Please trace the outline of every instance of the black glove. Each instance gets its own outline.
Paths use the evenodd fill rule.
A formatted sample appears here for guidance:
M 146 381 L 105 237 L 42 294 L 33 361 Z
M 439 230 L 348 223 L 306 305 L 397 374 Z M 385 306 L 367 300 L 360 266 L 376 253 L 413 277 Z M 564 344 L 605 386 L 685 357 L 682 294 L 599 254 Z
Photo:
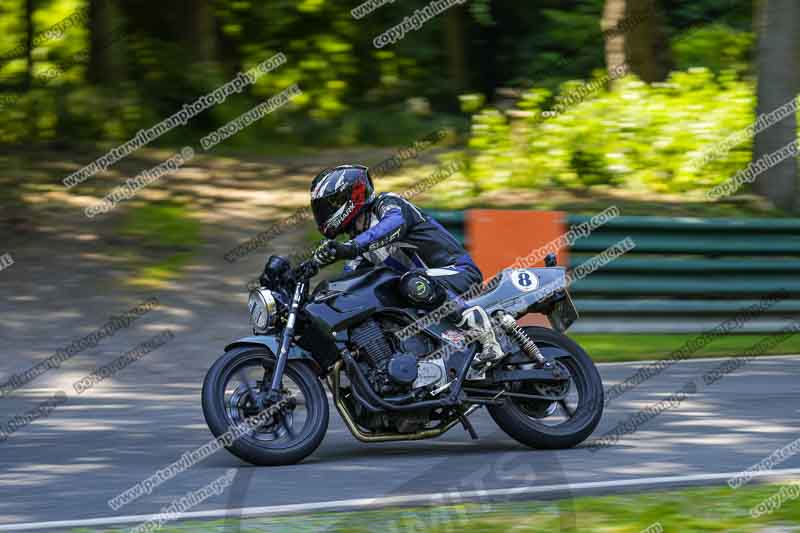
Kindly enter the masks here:
M 319 271 L 319 267 L 314 261 L 308 261 L 301 264 L 294 272 L 294 277 L 295 281 L 308 280 L 315 276 Z
M 314 253 L 314 258 L 322 265 L 327 265 L 341 259 L 353 259 L 362 253 L 359 246 L 353 240 L 343 243 L 333 240 L 326 240 L 320 245 Z

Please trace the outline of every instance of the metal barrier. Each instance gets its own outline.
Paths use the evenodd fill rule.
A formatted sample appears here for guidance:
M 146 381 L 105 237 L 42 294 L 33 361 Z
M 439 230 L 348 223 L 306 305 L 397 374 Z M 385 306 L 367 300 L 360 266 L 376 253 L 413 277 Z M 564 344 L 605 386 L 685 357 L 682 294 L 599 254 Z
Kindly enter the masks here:
M 800 219 L 720 219 L 645 217 L 617 217 L 584 238 L 576 241 L 569 251 L 569 266 L 573 268 L 622 239 L 630 236 L 636 244 L 636 248 L 587 277 L 574 283 L 570 289 L 582 318 L 574 327 L 575 331 L 592 332 L 687 332 L 708 330 L 767 296 L 782 290 L 786 297 L 761 314 L 746 321 L 738 332 L 771 332 L 783 328 L 789 319 L 800 319 Z M 454 212 L 430 212 L 447 228 L 463 239 L 466 214 Z M 587 216 L 567 215 L 566 227 L 589 221 Z

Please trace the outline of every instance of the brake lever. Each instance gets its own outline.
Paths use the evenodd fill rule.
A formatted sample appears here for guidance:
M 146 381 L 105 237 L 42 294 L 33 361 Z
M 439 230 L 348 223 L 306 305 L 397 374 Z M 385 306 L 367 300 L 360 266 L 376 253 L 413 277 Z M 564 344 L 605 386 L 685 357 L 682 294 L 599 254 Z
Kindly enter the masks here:
M 294 277 L 296 281 L 301 281 L 310 279 L 318 273 L 320 269 L 319 263 L 315 260 L 311 259 L 300 264 L 297 268 Z

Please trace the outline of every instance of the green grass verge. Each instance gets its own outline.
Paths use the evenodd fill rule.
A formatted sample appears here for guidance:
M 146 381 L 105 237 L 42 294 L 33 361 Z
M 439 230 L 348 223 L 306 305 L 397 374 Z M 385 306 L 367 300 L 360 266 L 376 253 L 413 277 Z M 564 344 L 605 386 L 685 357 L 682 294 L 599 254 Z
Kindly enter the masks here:
M 134 208 L 128 211 L 120 222 L 119 233 L 123 236 L 140 240 L 145 246 L 172 247 L 192 247 L 200 244 L 200 224 L 189 217 L 189 211 L 185 205 L 170 203 L 149 203 Z
M 614 362 L 663 359 L 699 334 L 615 334 L 575 334 L 570 336 L 583 347 L 595 362 Z M 737 356 L 765 338 L 767 334 L 731 334 L 716 338 L 700 350 L 690 356 L 693 358 Z M 762 355 L 800 354 L 800 336 L 792 336 Z
M 777 526 L 800 526 L 800 506 L 791 497 L 799 486 L 771 485 L 749 485 L 736 489 L 713 487 L 581 498 L 548 502 L 528 502 L 472 504 L 345 513 L 336 513 L 257 519 L 173 523 L 158 531 L 165 533 L 202 533 L 236 531 L 241 533 L 323 531 L 331 533 L 402 532 L 425 532 L 504 533 L 510 531 L 522 533 L 568 532 L 638 533 L 657 524 L 667 533 L 722 532 L 761 533 Z M 777 495 L 779 490 L 784 490 L 784 502 L 773 511 L 754 518 L 750 512 L 762 502 Z M 72 533 L 116 533 L 130 530 L 126 529 L 75 529 Z M 768 530 L 792 532 L 793 528 Z
M 119 222 L 118 235 L 125 240 L 136 244 L 135 251 L 131 251 L 135 272 L 128 278 L 128 283 L 135 286 L 160 287 L 169 281 L 178 277 L 183 269 L 192 259 L 201 243 L 201 224 L 191 216 L 188 208 L 184 205 L 171 203 L 151 203 L 131 208 Z M 147 250 L 143 255 L 142 250 Z

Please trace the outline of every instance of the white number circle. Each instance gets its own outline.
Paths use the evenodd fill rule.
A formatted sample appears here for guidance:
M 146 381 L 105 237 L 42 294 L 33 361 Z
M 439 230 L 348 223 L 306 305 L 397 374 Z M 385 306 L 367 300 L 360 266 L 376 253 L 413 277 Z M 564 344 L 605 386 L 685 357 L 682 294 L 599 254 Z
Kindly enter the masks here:
M 516 288 L 524 292 L 532 291 L 538 288 L 539 282 L 534 272 L 529 270 L 512 270 L 511 277 L 512 282 Z

